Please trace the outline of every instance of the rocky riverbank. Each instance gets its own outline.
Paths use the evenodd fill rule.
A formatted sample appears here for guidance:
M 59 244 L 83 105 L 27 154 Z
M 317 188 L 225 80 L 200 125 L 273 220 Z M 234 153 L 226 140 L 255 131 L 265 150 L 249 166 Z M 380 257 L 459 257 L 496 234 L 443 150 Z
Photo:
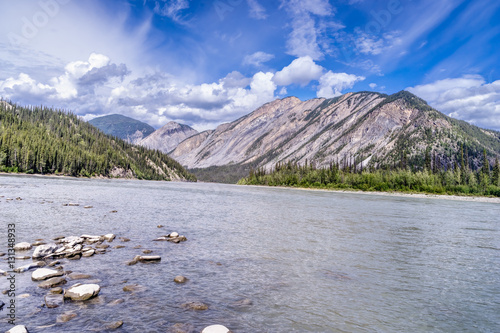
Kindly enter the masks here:
M 43 328 L 59 326 L 62 330 L 65 323 L 69 322 L 80 315 L 88 302 L 110 306 L 116 306 L 126 301 L 119 294 L 115 294 L 113 300 L 104 302 L 93 302 L 94 299 L 98 299 L 106 282 L 94 278 L 85 272 L 72 272 L 72 267 L 74 262 L 86 258 L 86 265 L 92 265 L 91 257 L 102 255 L 112 255 L 113 251 L 122 249 L 131 240 L 125 236 L 119 237 L 111 233 L 104 235 L 58 236 L 49 241 L 42 239 L 36 239 L 32 242 L 19 242 L 14 245 L 15 258 L 26 260 L 31 259 L 33 262 L 14 268 L 10 271 L 0 271 L 0 275 L 6 275 L 10 273 L 21 274 L 31 274 L 31 280 L 37 287 L 46 291 L 41 302 L 40 312 L 49 311 L 56 308 L 64 308 L 64 312 L 57 316 L 56 322 Z M 151 250 L 143 249 L 141 254 L 136 255 L 132 260 L 123 263 L 117 262 L 117 265 L 154 264 L 162 260 L 161 255 L 151 255 Z M 103 323 L 97 331 L 111 331 L 121 328 L 126 329 L 127 325 L 133 318 L 126 317 L 122 319 Z M 164 241 L 177 244 L 188 241 L 186 237 L 176 232 L 171 232 L 150 241 Z M 179 304 L 180 308 L 193 311 L 206 311 L 210 306 L 199 301 Z M 6 333 L 37 332 L 40 327 L 30 327 L 28 322 L 21 325 L 12 326 Z M 195 332 L 193 325 L 177 323 L 166 330 L 170 332 L 185 333 Z M 230 333 L 229 329 L 221 325 L 209 325 L 201 333 Z M 139 292 L 145 288 L 137 283 L 123 286 L 122 293 L 132 293 Z M 173 284 L 178 285 L 186 283 L 188 278 L 178 275 L 168 280 Z M 11 254 L 0 253 L 0 257 L 5 257 L 9 262 L 12 258 Z M 137 246 L 133 249 L 141 250 L 143 246 Z M 2 294 L 8 294 L 9 290 L 4 290 Z

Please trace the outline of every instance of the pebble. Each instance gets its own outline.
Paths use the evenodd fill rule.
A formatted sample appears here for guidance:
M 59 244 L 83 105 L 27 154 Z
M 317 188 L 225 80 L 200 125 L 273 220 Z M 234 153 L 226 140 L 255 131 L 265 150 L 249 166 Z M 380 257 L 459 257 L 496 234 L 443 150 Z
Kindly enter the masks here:
M 174 282 L 181 284 L 187 282 L 187 278 L 183 276 L 177 276 L 174 278 Z

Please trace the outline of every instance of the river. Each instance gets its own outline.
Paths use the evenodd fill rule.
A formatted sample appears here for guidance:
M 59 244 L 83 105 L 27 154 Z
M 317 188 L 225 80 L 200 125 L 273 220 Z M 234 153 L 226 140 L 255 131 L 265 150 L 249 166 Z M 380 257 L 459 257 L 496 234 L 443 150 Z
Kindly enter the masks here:
M 116 332 L 166 332 L 179 322 L 195 333 L 212 324 L 223 324 L 236 333 L 247 332 L 500 332 L 500 205 L 488 203 L 271 188 L 249 187 L 219 184 L 77 179 L 2 175 L 0 179 L 0 252 L 7 252 L 7 225 L 15 223 L 16 242 L 52 239 L 57 236 L 113 233 L 130 241 L 113 240 L 109 252 L 78 260 L 63 260 L 64 269 L 88 274 L 102 287 L 99 296 L 88 302 L 67 302 L 61 307 L 50 309 L 42 306 L 46 291 L 31 280 L 31 272 L 16 274 L 16 324 L 25 324 L 30 332 L 95 332 L 114 321 L 125 322 Z M 162 257 L 161 263 L 129 266 L 125 263 L 141 253 L 145 248 Z M 151 241 L 174 230 L 189 239 L 181 244 Z M 203 302 L 210 307 L 204 311 L 187 310 L 180 305 L 192 301 Z M 62 313 L 76 313 L 76 317 L 65 323 L 55 323 Z M 140 284 L 141 290 L 130 294 L 121 290 L 127 284 Z M 9 327 L 4 310 L 0 315 L 0 332 Z M 190 279 L 184 284 L 177 284 L 172 280 L 178 274 Z M 0 290 L 10 288 L 6 277 L 0 277 Z M 4 256 L 0 261 L 0 269 L 8 270 Z M 0 294 L 0 300 L 9 305 L 8 295 Z M 32 260 L 16 260 L 16 266 L 24 265 Z M 113 306 L 108 303 L 123 298 L 123 303 Z M 66 286 L 84 281 L 69 281 Z M 64 206 L 71 202 L 80 206 Z

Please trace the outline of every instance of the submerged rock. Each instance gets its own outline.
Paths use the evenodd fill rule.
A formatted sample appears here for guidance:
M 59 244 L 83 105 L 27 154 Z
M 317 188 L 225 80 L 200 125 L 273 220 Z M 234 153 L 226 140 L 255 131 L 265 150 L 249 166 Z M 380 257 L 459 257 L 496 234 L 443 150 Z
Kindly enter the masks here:
M 73 280 L 82 279 L 90 279 L 91 277 L 91 275 L 80 273 L 71 273 L 67 275 L 69 276 L 68 277 Z
M 112 301 L 107 304 L 109 306 L 115 306 L 124 302 L 125 302 L 125 300 L 120 298 L 121 299 L 117 299 Z
M 39 263 L 33 263 L 25 265 L 15 268 L 13 271 L 17 273 L 22 273 L 27 271 L 31 269 L 37 268 L 41 267 L 37 264 Z
M 62 276 L 63 272 L 46 268 L 37 268 L 32 274 L 32 280 L 35 281 L 40 281 L 48 279 L 53 277 Z
M 134 285 L 127 285 L 123 287 L 123 291 L 126 292 L 141 292 L 146 290 L 146 288 L 144 286 L 136 284 L 132 284 Z
M 193 325 L 191 324 L 181 323 L 177 323 L 167 329 L 167 332 L 170 333 L 195 333 L 196 331 Z
M 45 300 L 45 304 L 47 307 L 48 308 L 56 308 L 64 304 L 64 297 L 62 294 L 58 294 L 50 293 L 52 294 L 47 294 L 44 299 Z
M 212 325 L 203 329 L 201 333 L 232 333 L 228 328 L 222 325 Z
M 110 330 L 119 328 L 119 327 L 123 326 L 123 321 L 118 321 L 110 323 L 105 326 L 107 328 L 105 329 L 110 329 Z
M 68 313 L 64 313 L 58 316 L 56 320 L 57 323 L 62 323 L 67 322 L 71 320 L 76 317 L 77 317 L 77 314 L 75 313 L 66 312 Z
M 75 301 L 84 301 L 94 297 L 98 295 L 100 291 L 100 286 L 96 284 L 81 284 L 79 283 L 74 285 L 65 291 L 64 296 L 65 298 L 69 298 Z
M 185 309 L 192 310 L 201 311 L 208 310 L 209 306 L 208 305 L 201 302 L 189 302 L 181 305 L 181 307 Z

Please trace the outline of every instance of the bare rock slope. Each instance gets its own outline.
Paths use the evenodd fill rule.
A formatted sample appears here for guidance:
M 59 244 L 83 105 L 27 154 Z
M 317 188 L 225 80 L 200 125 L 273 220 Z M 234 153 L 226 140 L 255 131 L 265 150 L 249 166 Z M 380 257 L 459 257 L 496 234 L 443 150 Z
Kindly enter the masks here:
M 150 149 L 154 149 L 159 150 L 165 153 L 168 153 L 177 147 L 179 143 L 192 136 L 198 134 L 198 132 L 189 126 L 181 124 L 171 121 L 164 126 L 138 142 L 139 145 L 144 146 Z
M 200 133 L 182 141 L 169 155 L 188 168 L 205 168 L 213 166 L 236 165 L 271 168 L 279 162 L 295 162 L 301 164 L 312 161 L 318 166 L 326 166 L 332 163 L 351 161 L 368 166 L 390 165 L 401 162 L 403 158 L 409 163 L 422 164 L 425 154 L 431 151 L 444 163 L 454 163 L 461 143 L 467 144 L 473 165 L 475 156 L 480 156 L 484 148 L 492 158 L 500 155 L 500 133 L 482 129 L 446 116 L 428 106 L 426 102 L 411 93 L 404 91 L 390 96 L 371 92 L 349 93 L 333 99 L 325 99 L 321 98 L 304 101 L 294 97 L 290 97 L 268 103 L 251 113 L 231 123 L 220 125 L 216 130 Z

